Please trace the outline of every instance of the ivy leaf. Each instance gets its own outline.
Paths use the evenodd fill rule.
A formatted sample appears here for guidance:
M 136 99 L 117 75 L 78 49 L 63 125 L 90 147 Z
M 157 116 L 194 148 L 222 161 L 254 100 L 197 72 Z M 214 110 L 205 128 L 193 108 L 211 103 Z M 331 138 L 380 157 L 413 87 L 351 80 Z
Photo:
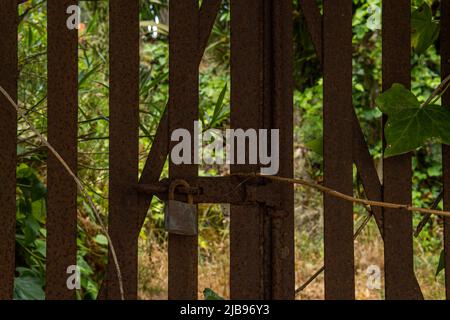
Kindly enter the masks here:
M 439 27 L 438 23 L 433 20 L 432 11 L 428 4 L 425 3 L 412 12 L 411 21 L 412 31 L 411 38 L 411 42 L 412 46 L 417 53 L 420 54 L 424 53 L 437 39 L 439 34 Z
M 384 113 L 388 115 L 401 114 L 404 110 L 411 109 L 416 109 L 420 108 L 420 103 L 414 94 L 413 94 L 401 84 L 395 83 L 390 89 L 386 91 L 377 98 L 376 102 L 380 110 Z
M 14 299 L 19 300 L 45 300 L 45 294 L 43 288 L 44 282 L 39 273 L 35 270 L 30 269 L 26 268 L 16 268 L 16 270 L 19 274 L 19 276 L 15 277 L 14 284 Z
M 422 107 L 416 97 L 408 90 L 400 84 L 394 84 L 391 88 L 379 96 L 376 101 L 379 108 L 388 118 L 385 129 L 385 135 L 387 146 L 385 153 L 385 157 L 389 157 L 406 153 L 414 150 L 423 145 L 429 140 L 433 138 L 444 144 L 450 144 L 450 111 L 440 106 L 432 105 Z

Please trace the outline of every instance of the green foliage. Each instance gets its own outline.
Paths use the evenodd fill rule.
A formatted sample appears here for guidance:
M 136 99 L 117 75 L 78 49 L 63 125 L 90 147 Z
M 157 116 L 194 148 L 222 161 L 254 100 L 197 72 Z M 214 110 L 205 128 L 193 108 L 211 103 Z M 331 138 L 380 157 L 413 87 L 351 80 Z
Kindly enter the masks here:
M 223 300 L 225 299 L 221 297 L 216 293 L 212 290 L 208 288 L 205 288 L 203 292 L 205 301 L 206 300 Z
M 411 18 L 412 30 L 412 35 L 411 39 L 412 45 L 417 54 L 423 54 L 437 39 L 439 35 L 439 25 L 433 18 L 432 11 L 430 7 L 426 2 L 419 7 L 413 11 Z
M 394 84 L 392 88 L 380 95 L 377 99 L 377 103 L 381 111 L 389 117 L 385 129 L 385 136 L 387 145 L 384 156 L 388 157 L 410 152 L 423 145 L 429 140 L 434 138 L 441 143 L 450 144 L 450 110 L 436 105 L 421 105 L 416 96 L 400 84 Z
M 21 164 L 17 169 L 18 196 L 17 203 L 18 208 L 16 222 L 16 241 L 19 246 L 16 254 L 16 258 L 23 267 L 17 267 L 18 276 L 15 279 L 15 299 L 43 299 L 43 294 L 45 263 L 46 250 L 45 249 L 45 227 L 44 229 L 46 210 L 45 200 L 46 192 L 46 188 L 39 179 L 36 171 L 25 164 Z
M 43 288 L 44 284 L 44 280 L 41 273 L 39 271 L 26 268 L 17 268 L 17 272 L 19 273 L 19 276 L 15 278 L 14 287 L 14 298 L 20 300 L 45 300 L 45 294 Z

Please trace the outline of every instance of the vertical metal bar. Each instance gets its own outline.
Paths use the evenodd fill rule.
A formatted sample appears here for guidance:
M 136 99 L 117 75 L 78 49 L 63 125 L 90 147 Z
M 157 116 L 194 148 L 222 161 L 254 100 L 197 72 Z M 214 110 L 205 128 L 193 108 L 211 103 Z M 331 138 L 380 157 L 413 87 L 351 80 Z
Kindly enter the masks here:
M 174 130 L 182 128 L 188 130 L 193 138 L 194 121 L 198 120 L 198 79 L 199 75 L 198 62 L 198 35 L 199 9 L 197 0 L 175 0 L 169 2 L 170 39 L 169 44 L 169 93 L 170 97 L 169 112 L 169 139 Z M 198 236 L 185 236 L 169 234 L 169 299 L 197 299 L 198 285 Z M 192 164 L 175 165 L 171 160 L 169 167 L 169 174 L 171 179 L 186 179 L 198 177 L 198 165 Z M 191 160 L 194 160 L 194 149 L 192 145 Z M 175 146 L 171 143 L 170 150 Z
M 352 155 L 353 127 L 352 92 L 352 0 L 336 0 L 334 1 L 324 1 L 323 36 L 324 96 L 324 179 L 325 185 L 349 195 L 353 193 Z M 353 225 L 353 207 L 350 203 L 325 195 L 324 200 L 324 212 L 325 278 L 325 299 L 355 299 L 354 262 Z M 335 142 L 339 137 L 339 143 Z
M 122 275 L 125 299 L 137 299 L 137 290 L 138 267 L 137 260 L 137 238 L 135 233 L 139 223 L 138 196 L 135 187 L 138 182 L 139 128 L 139 0 L 110 0 L 110 129 L 110 160 L 109 221 L 109 231 L 114 245 Z M 120 299 L 119 285 L 115 266 L 110 255 L 107 278 L 107 299 Z
M 263 123 L 264 99 L 264 52 L 263 48 L 264 38 L 264 1 L 256 0 L 237 1 L 231 1 L 231 129 L 259 129 Z M 263 234 L 265 209 L 257 206 L 241 206 L 231 205 L 230 239 L 230 291 L 231 299 L 264 299 L 264 247 Z M 231 173 L 244 172 L 255 172 L 260 169 L 258 165 L 231 165 Z
M 450 0 L 443 0 L 441 3 L 441 67 L 442 80 L 450 75 L 450 38 L 446 35 L 450 34 Z M 450 147 L 446 145 L 442 145 L 443 151 L 442 161 L 443 165 L 444 205 L 444 210 L 450 210 Z M 450 301 L 450 218 L 444 218 L 444 239 L 445 261 L 445 275 L 446 297 Z M 450 106 L 450 93 L 447 91 L 442 97 L 442 102 L 444 106 Z
M 48 138 L 53 147 L 58 151 L 73 171 L 77 171 L 77 120 L 78 100 L 77 93 L 78 75 L 77 58 L 78 34 L 77 29 L 71 30 L 67 27 L 67 8 L 72 5 L 77 5 L 77 0 L 49 0 L 47 4 L 48 16 Z M 48 192 L 47 215 L 46 299 L 75 299 L 75 290 L 69 290 L 66 283 L 68 277 L 67 268 L 72 265 L 76 265 L 77 245 L 76 241 L 77 215 L 77 188 L 74 181 L 55 157 L 49 153 L 48 158 Z
M 272 38 L 271 48 L 273 52 L 272 60 L 273 68 L 273 83 L 271 87 L 273 91 L 273 122 L 272 127 L 280 130 L 279 153 L 279 163 L 280 167 L 278 175 L 285 177 L 293 177 L 293 75 L 293 26 L 291 17 L 293 9 L 291 0 L 272 0 L 272 27 L 270 31 Z M 271 238 L 274 245 L 272 251 L 272 294 L 271 299 L 295 299 L 294 232 L 294 185 L 276 185 L 276 189 L 281 188 L 283 196 L 283 211 L 287 214 L 282 218 L 273 218 L 274 233 Z
M 414 278 L 412 231 L 412 216 L 403 210 L 388 209 L 384 211 L 384 242 L 386 299 L 418 299 L 420 295 L 417 284 Z M 383 24 L 382 36 L 383 58 L 382 68 L 383 76 L 383 90 L 387 90 L 395 83 L 400 83 L 409 88 L 411 80 L 410 73 L 410 58 L 411 44 L 410 35 L 411 31 L 410 20 L 411 5 L 410 0 L 384 0 L 382 16 Z M 385 159 L 383 163 L 383 179 L 384 183 L 383 200 L 388 202 L 405 203 L 411 203 L 411 153 L 392 158 Z
M 0 215 L 0 300 L 9 299 L 13 299 L 13 288 L 15 265 L 15 231 L 16 209 L 16 167 L 17 163 L 16 152 L 17 122 L 17 114 L 5 97 L 0 96 L 0 117 L 1 121 L 0 130 L 0 202 L 1 206 Z M 0 31 L 2 35 L 0 39 L 0 84 L 11 96 L 15 101 L 17 97 L 18 63 L 17 33 L 18 23 L 17 0 L 5 0 L 0 7 Z

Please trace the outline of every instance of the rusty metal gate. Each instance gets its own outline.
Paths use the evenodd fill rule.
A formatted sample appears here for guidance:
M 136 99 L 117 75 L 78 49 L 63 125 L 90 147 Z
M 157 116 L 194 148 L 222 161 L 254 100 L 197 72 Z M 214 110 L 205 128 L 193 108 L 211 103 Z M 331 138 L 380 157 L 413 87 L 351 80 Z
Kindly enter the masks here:
M 221 2 L 217 0 L 203 0 L 199 10 L 198 0 L 170 0 L 170 97 L 142 175 L 138 176 L 139 70 L 139 0 L 110 0 L 110 184 L 109 233 L 113 239 L 122 273 L 126 299 L 137 299 L 137 242 L 139 233 L 153 196 L 166 199 L 169 182 L 175 179 L 185 179 L 192 187 L 179 189 L 178 196 L 192 192 L 195 203 L 231 203 L 230 293 L 232 299 L 294 299 L 294 185 L 258 179 L 243 183 L 240 177 L 198 177 L 197 165 L 169 165 L 169 179 L 158 181 L 170 149 L 169 134 L 177 128 L 191 128 L 198 115 L 198 89 L 199 65 Z M 323 17 L 315 0 L 299 0 L 323 69 L 324 80 L 324 185 L 350 195 L 353 191 L 352 168 L 355 163 L 369 200 L 411 203 L 411 154 L 384 160 L 382 185 L 378 177 L 352 104 L 352 0 L 324 0 Z M 231 0 L 231 128 L 280 129 L 280 177 L 293 177 L 293 74 L 292 0 Z M 48 10 L 48 139 L 75 171 L 77 166 L 77 32 L 65 28 L 67 6 L 77 4 L 77 0 L 47 0 Z M 67 289 L 67 266 L 76 264 L 77 186 L 54 156 L 49 155 L 48 164 L 47 270 L 46 299 L 74 299 L 74 292 Z M 0 106 L 0 299 L 11 299 L 13 295 L 16 200 L 16 142 L 17 116 L 2 96 Z M 325 195 L 324 199 L 325 299 L 355 299 L 353 221 L 353 204 Z M 423 299 L 413 268 L 412 216 L 401 209 L 373 208 L 377 224 L 384 239 L 386 299 Z M 383 88 L 389 88 L 395 81 L 410 86 L 410 0 L 383 0 Z M 198 237 L 169 234 L 169 299 L 197 299 Z M 18 4 L 22 0 L 3 0 L 0 9 L 0 83 L 16 100 L 18 72 L 17 50 Z M 110 263 L 98 299 L 119 299 L 120 293 L 114 265 Z M 450 148 L 444 146 L 443 157 L 445 194 L 444 207 L 450 210 Z M 447 219 L 445 227 L 446 292 L 450 299 L 450 225 Z M 442 77 L 450 75 L 450 37 L 442 37 Z M 450 0 L 442 0 L 441 34 L 450 33 Z M 250 173 L 259 170 L 259 165 L 232 165 L 231 173 Z M 450 92 L 443 98 L 450 103 Z

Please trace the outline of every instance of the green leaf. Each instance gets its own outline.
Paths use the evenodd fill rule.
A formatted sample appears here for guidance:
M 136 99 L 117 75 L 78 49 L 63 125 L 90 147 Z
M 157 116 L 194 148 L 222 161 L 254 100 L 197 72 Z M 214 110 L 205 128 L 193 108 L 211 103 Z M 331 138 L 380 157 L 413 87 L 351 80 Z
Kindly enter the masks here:
M 227 83 L 226 83 L 221 92 L 219 96 L 214 109 L 212 118 L 211 122 L 215 122 L 222 111 L 224 103 L 224 99 L 227 91 Z
M 323 138 L 322 134 L 319 138 L 312 140 L 309 141 L 305 143 L 305 146 L 312 151 L 321 156 L 323 156 Z
M 225 299 L 221 297 L 216 293 L 212 290 L 208 288 L 206 288 L 203 292 L 205 301 L 206 300 L 223 300 Z
M 39 239 L 38 238 L 35 242 L 36 246 L 36 250 L 41 256 L 45 258 L 46 256 L 46 244 L 45 240 Z
M 91 69 L 86 72 L 87 71 L 84 71 L 80 72 L 78 84 L 78 88 L 81 88 L 89 78 L 92 75 L 103 65 L 99 63 Z
M 28 245 L 35 241 L 39 234 L 40 228 L 40 226 L 37 220 L 31 215 L 27 215 L 23 223 L 23 231 L 25 238 L 25 244 Z
M 425 3 L 412 12 L 411 21 L 412 31 L 411 38 L 411 42 L 412 46 L 417 53 L 420 54 L 424 53 L 437 39 L 439 35 L 439 27 L 438 23 L 433 20 L 432 11 L 428 4 Z
M 390 89 L 386 91 L 377 98 L 376 102 L 380 110 L 385 114 L 389 116 L 396 114 L 402 113 L 404 110 L 413 108 L 414 109 L 420 108 L 420 103 L 417 99 L 414 94 L 413 94 L 401 84 L 395 83 Z
M 399 84 L 394 84 L 392 88 L 388 90 L 377 98 L 377 104 L 380 110 L 389 117 L 385 129 L 385 135 L 387 146 L 385 152 L 385 157 L 389 157 L 406 153 L 414 150 L 422 146 L 430 139 L 436 139 L 439 143 L 450 144 L 450 110 L 436 105 L 421 107 L 417 98 L 408 90 Z
M 106 237 L 107 236 L 105 236 L 101 234 L 98 235 L 94 238 L 95 242 L 96 242 L 101 245 L 105 245 L 104 246 L 108 245 L 108 241 Z
M 436 274 L 435 276 L 437 277 L 445 268 L 445 254 L 444 250 L 442 250 L 440 256 L 440 258 L 437 269 Z
M 21 164 L 17 170 L 17 181 L 20 188 L 23 193 L 25 198 L 29 199 L 32 202 L 42 199 L 46 196 L 47 190 L 45 186 L 39 179 L 35 170 L 25 164 Z
M 14 299 L 23 300 L 45 300 L 45 294 L 43 289 L 44 281 L 40 276 L 39 272 L 31 269 L 25 268 L 16 268 L 17 272 L 19 273 L 19 277 L 16 277 L 14 281 Z

